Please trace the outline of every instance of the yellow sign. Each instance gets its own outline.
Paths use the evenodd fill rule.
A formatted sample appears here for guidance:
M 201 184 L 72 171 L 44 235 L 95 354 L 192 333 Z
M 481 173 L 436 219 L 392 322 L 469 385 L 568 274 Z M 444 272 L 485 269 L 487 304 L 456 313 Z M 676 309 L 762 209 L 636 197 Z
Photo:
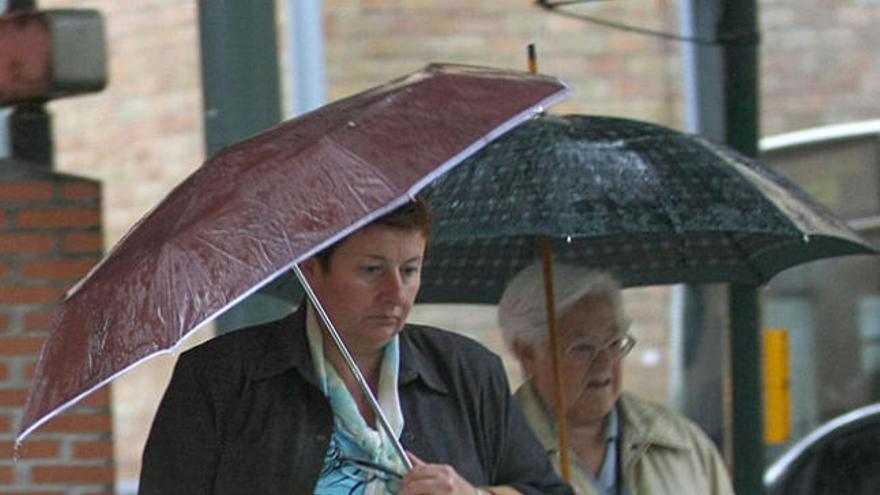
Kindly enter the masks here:
M 788 331 L 784 329 L 769 329 L 764 331 L 764 372 L 765 394 L 765 442 L 771 444 L 782 443 L 789 439 L 791 431 L 791 410 Z

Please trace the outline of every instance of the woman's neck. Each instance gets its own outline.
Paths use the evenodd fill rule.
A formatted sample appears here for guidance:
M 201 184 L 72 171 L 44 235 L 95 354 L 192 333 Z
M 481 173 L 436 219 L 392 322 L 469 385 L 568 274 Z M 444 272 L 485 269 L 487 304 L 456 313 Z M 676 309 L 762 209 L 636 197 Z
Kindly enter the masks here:
M 568 428 L 569 432 L 570 444 L 575 452 L 580 462 L 593 476 L 597 476 L 604 459 L 607 447 L 605 431 L 605 418 L 595 421 L 583 422 L 579 424 L 575 424 L 569 423 Z
M 339 376 L 354 399 L 362 416 L 368 424 L 375 427 L 375 414 L 370 405 L 366 395 L 338 349 L 334 343 L 325 341 L 324 353 L 327 359 Z M 352 353 L 352 358 L 363 376 L 374 396 L 378 393 L 380 370 L 384 351 L 379 351 L 368 355 L 364 355 Z

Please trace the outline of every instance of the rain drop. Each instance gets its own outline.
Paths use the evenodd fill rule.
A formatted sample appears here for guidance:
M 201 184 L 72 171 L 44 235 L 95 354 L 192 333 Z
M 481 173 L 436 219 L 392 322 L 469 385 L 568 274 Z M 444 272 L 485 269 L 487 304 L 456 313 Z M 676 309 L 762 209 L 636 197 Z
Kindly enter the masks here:
M 566 235 L 566 243 L 571 244 L 572 242 L 572 236 L 568 235 L 567 237 Z
M 803 242 L 805 243 L 809 243 L 810 241 L 810 239 L 809 234 L 804 234 L 803 237 Z
M 347 127 L 350 128 L 354 128 L 356 127 L 356 123 L 353 121 L 348 121 L 347 123 Z

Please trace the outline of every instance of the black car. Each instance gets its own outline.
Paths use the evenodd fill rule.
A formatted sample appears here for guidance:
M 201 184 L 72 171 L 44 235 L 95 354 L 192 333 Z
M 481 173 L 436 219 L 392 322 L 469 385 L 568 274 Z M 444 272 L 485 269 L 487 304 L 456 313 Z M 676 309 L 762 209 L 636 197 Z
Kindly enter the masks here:
M 798 442 L 766 471 L 764 479 L 767 495 L 871 495 L 880 494 L 880 402 L 857 409 L 829 421 L 815 430 Z

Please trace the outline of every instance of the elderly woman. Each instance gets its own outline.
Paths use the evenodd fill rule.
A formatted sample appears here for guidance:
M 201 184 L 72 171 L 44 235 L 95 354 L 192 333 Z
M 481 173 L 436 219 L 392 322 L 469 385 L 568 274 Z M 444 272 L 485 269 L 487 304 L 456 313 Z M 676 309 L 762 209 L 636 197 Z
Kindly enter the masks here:
M 608 274 L 557 264 L 554 270 L 554 293 L 565 400 L 564 405 L 568 430 L 571 483 L 578 494 L 719 495 L 733 493 L 725 466 L 715 447 L 695 424 L 660 405 L 647 402 L 622 391 L 622 360 L 633 348 L 636 340 L 627 333 L 628 323 L 622 308 L 619 284 Z M 559 471 L 559 451 L 558 432 L 552 406 L 555 402 L 552 356 L 548 346 L 543 271 L 541 263 L 535 263 L 522 271 L 509 282 L 499 306 L 499 322 L 507 342 L 529 378 L 515 394 L 527 419 Z
M 417 200 L 379 218 L 303 264 L 303 270 L 388 418 L 391 427 L 415 466 L 407 471 L 392 444 L 378 426 L 376 416 L 336 347 L 330 341 L 310 303 L 285 319 L 218 337 L 183 354 L 160 406 L 144 452 L 140 489 L 141 495 L 308 495 L 446 494 L 450 495 L 569 494 L 572 490 L 558 478 L 513 401 L 499 358 L 472 340 L 434 328 L 404 324 L 420 286 L 420 272 L 431 225 L 425 205 Z

